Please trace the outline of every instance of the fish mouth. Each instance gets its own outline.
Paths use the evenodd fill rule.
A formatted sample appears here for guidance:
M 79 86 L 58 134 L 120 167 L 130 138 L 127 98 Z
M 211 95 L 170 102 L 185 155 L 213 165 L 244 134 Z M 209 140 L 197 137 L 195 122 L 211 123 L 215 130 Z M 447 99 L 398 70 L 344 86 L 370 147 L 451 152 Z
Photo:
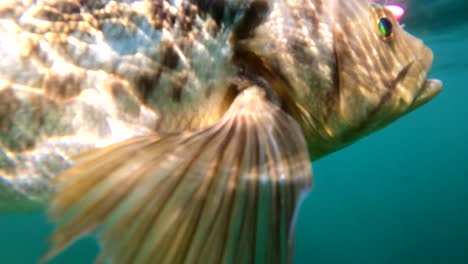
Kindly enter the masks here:
M 428 102 L 441 92 L 442 88 L 442 82 L 437 79 L 426 79 L 421 84 L 419 89 L 417 90 L 412 103 L 410 107 L 410 111 L 423 105 Z M 433 55 L 432 51 L 428 48 L 424 47 L 422 54 L 417 61 L 413 67 L 419 67 L 415 65 L 423 66 L 420 70 L 426 73 L 426 78 L 432 67 Z
M 442 83 L 440 80 L 436 79 L 426 79 L 423 83 L 423 84 L 412 104 L 411 109 L 414 109 L 419 107 L 428 102 L 442 91 Z

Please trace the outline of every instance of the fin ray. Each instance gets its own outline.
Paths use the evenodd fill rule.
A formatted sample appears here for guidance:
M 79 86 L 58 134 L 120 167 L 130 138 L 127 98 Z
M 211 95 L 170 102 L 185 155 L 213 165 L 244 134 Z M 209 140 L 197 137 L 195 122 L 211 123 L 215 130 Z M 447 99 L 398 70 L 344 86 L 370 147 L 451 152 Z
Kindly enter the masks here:
M 297 123 L 273 104 L 267 101 L 262 91 L 254 87 L 243 91 L 235 100 L 228 111 L 218 123 L 204 129 L 161 137 L 149 136 L 135 139 L 81 155 L 76 166 L 57 179 L 57 191 L 51 202 L 49 214 L 53 220 L 59 220 L 59 226 L 51 237 L 52 248 L 45 258 L 51 257 L 81 236 L 97 231 L 102 244 L 103 250 L 97 260 L 98 264 L 110 259 L 116 263 L 175 263 L 287 263 L 290 258 L 289 240 L 293 231 L 293 217 L 301 195 L 310 187 L 311 173 L 305 140 Z

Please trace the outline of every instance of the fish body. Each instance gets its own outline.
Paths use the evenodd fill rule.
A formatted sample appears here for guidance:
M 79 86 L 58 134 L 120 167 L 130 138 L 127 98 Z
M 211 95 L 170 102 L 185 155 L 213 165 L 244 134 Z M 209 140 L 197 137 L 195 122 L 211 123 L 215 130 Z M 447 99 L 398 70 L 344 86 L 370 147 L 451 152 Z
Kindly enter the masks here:
M 104 250 L 98 259 L 122 263 L 282 263 L 292 262 L 295 217 L 299 203 L 312 184 L 310 162 L 338 150 L 379 129 L 428 101 L 441 90 L 441 81 L 426 79 L 432 63 L 432 52 L 419 40 L 405 32 L 388 10 L 367 0 L 333 1 L 309 0 L 229 0 L 219 1 L 189 0 L 94 1 L 49 0 L 45 1 L 7 1 L 0 5 L 0 119 L 0 209 L 9 210 L 28 209 L 47 205 L 51 219 L 60 223 L 51 240 L 52 247 L 46 258 L 50 258 L 81 236 L 102 228 L 99 237 Z
M 104 3 L 95 0 L 85 4 L 78 1 L 8 1 L 0 6 L 0 53 L 2 58 L 0 76 L 1 123 L 0 136 L 0 207 L 9 208 L 40 206 L 50 193 L 49 180 L 73 164 L 71 157 L 86 150 L 101 147 L 140 135 L 155 133 L 167 133 L 204 127 L 218 120 L 224 111 L 223 100 L 229 92 L 224 82 L 236 73 L 229 61 L 232 51 L 229 40 L 232 25 L 219 23 L 207 13 L 202 19 L 198 5 L 176 1 L 111 1 Z

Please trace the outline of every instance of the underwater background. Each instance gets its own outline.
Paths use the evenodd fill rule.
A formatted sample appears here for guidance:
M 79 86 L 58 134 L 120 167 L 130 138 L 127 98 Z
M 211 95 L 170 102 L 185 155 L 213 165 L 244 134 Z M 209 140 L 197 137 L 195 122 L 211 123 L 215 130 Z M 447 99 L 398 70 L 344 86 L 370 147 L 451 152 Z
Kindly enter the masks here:
M 442 93 L 432 101 L 382 130 L 345 149 L 313 163 L 314 188 L 302 205 L 297 224 L 295 264 L 355 264 L 468 264 L 468 1 L 458 0 L 410 0 L 407 4 L 407 14 L 403 21 L 407 30 L 423 40 L 434 52 L 434 63 L 431 76 L 442 80 L 444 84 Z M 47 247 L 46 240 L 52 229 L 43 213 L 25 213 L 21 214 L 0 215 L 0 264 L 23 264 L 36 263 Z M 81 241 L 50 263 L 81 264 L 92 263 L 98 251 L 98 245 L 93 239 L 89 238 Z

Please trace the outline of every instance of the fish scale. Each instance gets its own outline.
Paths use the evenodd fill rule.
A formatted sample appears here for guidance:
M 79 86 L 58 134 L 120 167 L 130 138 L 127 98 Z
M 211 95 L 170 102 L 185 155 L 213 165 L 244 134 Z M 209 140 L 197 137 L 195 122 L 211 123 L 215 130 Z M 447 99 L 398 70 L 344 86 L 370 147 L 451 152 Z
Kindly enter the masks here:
M 20 195 L 32 200 L 44 198 L 48 180 L 71 164 L 70 156 L 93 147 L 102 146 L 137 135 L 147 134 L 156 130 L 167 132 L 204 126 L 220 117 L 216 112 L 201 109 L 196 105 L 203 104 L 217 107 L 223 93 L 212 76 L 228 75 L 224 61 L 229 55 L 230 51 L 228 30 L 209 17 L 196 16 L 199 11 L 197 5 L 184 1 L 95 1 L 83 3 L 76 1 L 21 1 L 21 6 L 15 1 L 8 1 L 0 6 L 0 53 L 4 59 L 1 66 L 0 79 L 0 96 L 4 102 L 0 111 L 3 117 L 0 128 L 0 172 L 5 183 L 0 185 L 2 190 L 17 186 Z M 43 169 L 45 161 L 54 164 L 53 168 Z

